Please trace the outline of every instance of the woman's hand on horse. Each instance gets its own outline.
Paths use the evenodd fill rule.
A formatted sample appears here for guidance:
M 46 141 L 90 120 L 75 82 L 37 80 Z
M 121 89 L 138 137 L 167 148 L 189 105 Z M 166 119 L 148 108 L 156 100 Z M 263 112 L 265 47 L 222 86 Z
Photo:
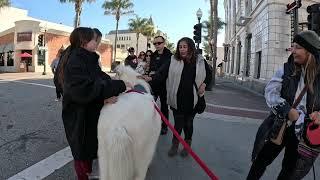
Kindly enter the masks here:
M 309 115 L 312 120 L 313 120 L 315 124 L 320 125 L 320 112 L 319 111 L 315 111 Z
M 288 114 L 288 117 L 290 121 L 295 121 L 299 118 L 299 114 L 297 110 L 293 108 L 292 107 Z
M 126 91 L 133 89 L 133 85 L 132 84 L 128 82 L 124 82 L 126 87 Z
M 146 81 L 148 82 L 153 80 L 152 79 L 150 76 L 146 75 L 143 76 L 145 80 Z
M 107 99 L 104 100 L 104 104 L 112 104 L 116 103 L 118 99 L 117 96 L 112 96 L 114 97 L 111 97 Z
M 152 80 L 152 78 L 147 75 L 138 75 L 140 76 L 136 76 L 138 77 L 136 78 L 143 79 L 148 82 Z
M 205 91 L 206 84 L 204 83 L 202 83 L 199 88 L 198 91 L 199 96 L 200 95 L 204 93 Z

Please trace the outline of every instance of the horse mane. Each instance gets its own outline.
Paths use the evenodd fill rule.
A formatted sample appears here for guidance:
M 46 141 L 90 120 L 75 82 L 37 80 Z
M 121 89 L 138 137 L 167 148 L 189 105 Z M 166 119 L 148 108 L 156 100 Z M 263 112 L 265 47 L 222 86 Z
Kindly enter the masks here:
M 116 77 L 120 79 L 121 80 L 131 83 L 133 86 L 140 85 L 146 90 L 148 94 L 151 94 L 151 89 L 149 85 L 145 80 L 144 80 L 137 77 L 142 75 L 133 70 L 130 66 L 118 65 L 114 70 L 116 73 Z

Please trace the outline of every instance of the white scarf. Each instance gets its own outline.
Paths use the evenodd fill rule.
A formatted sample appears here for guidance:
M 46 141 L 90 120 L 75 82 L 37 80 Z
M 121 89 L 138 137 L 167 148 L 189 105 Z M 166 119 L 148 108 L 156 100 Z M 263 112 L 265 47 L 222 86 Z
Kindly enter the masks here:
M 177 94 L 180 83 L 182 71 L 184 66 L 184 62 L 183 61 L 179 61 L 173 56 L 172 55 L 169 69 L 168 76 L 166 83 L 167 91 L 167 104 L 176 109 L 177 109 Z M 198 55 L 196 62 L 196 74 L 195 81 L 198 87 L 198 89 L 205 79 L 206 75 L 206 72 L 204 58 L 200 55 Z M 197 104 L 198 98 L 197 92 L 195 88 L 196 87 L 193 87 L 194 101 L 193 107 Z

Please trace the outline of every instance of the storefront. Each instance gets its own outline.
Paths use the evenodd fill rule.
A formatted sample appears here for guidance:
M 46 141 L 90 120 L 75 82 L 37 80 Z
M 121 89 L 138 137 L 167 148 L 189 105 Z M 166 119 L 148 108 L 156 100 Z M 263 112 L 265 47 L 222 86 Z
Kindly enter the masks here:
M 63 25 L 40 20 L 29 18 L 25 20 L 19 20 L 14 22 L 14 27 L 0 32 L 0 72 L 51 72 L 50 67 L 51 62 L 55 59 L 57 53 L 60 48 L 66 48 L 69 44 L 69 36 L 73 29 L 73 27 Z M 106 40 L 103 40 L 98 50 L 101 57 L 101 63 L 104 71 L 109 71 L 111 66 L 112 48 L 110 42 Z

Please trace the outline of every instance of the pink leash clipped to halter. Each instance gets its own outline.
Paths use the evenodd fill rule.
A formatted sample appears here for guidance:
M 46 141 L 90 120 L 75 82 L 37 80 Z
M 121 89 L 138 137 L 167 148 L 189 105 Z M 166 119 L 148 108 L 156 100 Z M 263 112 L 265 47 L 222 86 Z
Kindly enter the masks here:
M 172 124 L 169 121 L 162 113 L 161 111 L 156 104 L 155 102 L 154 105 L 154 106 L 157 111 L 160 115 L 161 116 L 161 120 L 166 124 L 173 133 L 174 135 L 178 140 L 184 147 L 192 157 L 200 166 L 210 178 L 210 179 L 214 180 L 218 180 L 219 179 L 208 167 L 200 158 L 191 148 L 183 139 L 174 128 Z M 132 89 L 126 92 L 127 93 L 135 92 L 138 93 L 143 94 L 145 93 L 137 90 Z

